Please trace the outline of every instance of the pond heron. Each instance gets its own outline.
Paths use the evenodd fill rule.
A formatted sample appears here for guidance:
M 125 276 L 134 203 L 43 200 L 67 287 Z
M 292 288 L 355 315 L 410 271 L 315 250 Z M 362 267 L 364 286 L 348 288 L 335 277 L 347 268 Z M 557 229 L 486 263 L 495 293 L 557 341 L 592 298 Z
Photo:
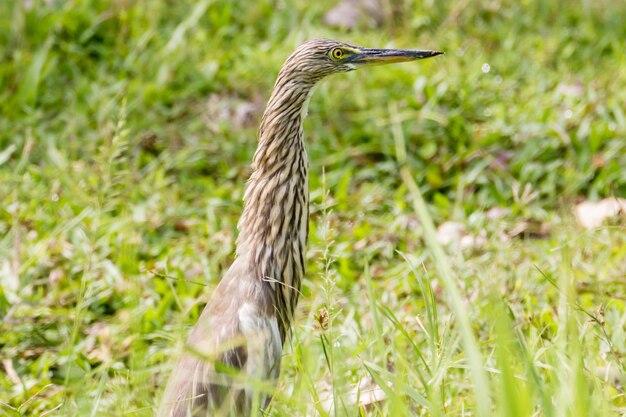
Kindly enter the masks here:
M 250 416 L 265 408 L 271 399 L 272 386 L 279 374 L 282 349 L 290 330 L 304 272 L 309 216 L 308 162 L 303 135 L 303 123 L 312 91 L 317 82 L 330 74 L 351 71 L 365 66 L 402 62 L 434 57 L 442 52 L 427 50 L 374 49 L 358 47 L 332 40 L 311 40 L 298 47 L 288 58 L 280 71 L 260 125 L 257 149 L 253 157 L 252 172 L 245 190 L 243 215 L 239 221 L 235 260 L 222 279 L 189 336 L 185 351 L 174 368 L 164 394 L 159 413 L 160 417 Z

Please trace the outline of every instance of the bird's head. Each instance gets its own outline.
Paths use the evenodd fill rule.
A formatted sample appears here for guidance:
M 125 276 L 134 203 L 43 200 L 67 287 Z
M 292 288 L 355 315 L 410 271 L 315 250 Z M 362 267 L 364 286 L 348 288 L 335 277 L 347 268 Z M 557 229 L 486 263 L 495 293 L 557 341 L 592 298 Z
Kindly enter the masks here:
M 328 39 L 315 39 L 302 44 L 292 53 L 283 66 L 283 72 L 288 72 L 315 82 L 326 76 L 334 73 L 351 71 L 364 66 L 380 65 L 417 60 L 437 56 L 444 52 L 428 50 L 375 49 L 359 47 Z

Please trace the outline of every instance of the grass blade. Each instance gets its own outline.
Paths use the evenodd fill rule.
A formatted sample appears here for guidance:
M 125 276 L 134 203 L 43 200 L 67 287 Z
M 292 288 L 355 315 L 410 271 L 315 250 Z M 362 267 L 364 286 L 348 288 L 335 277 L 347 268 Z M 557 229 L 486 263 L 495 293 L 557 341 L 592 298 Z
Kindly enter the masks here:
M 462 338 L 462 342 L 469 364 L 476 397 L 477 415 L 482 416 L 491 415 L 491 402 L 488 378 L 484 369 L 482 357 L 467 314 L 466 304 L 456 284 L 454 274 L 450 266 L 450 262 L 436 238 L 436 233 L 434 223 L 429 213 L 421 193 L 408 167 L 404 165 L 399 172 L 413 200 L 414 210 L 422 226 L 426 245 L 432 257 L 437 271 L 444 285 L 449 303 L 455 314 L 459 325 Z

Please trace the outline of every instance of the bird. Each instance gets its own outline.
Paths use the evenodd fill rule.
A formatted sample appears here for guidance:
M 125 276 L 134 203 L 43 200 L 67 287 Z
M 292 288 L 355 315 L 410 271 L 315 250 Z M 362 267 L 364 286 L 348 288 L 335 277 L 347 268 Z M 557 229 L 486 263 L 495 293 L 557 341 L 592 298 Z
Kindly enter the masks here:
M 403 62 L 433 57 L 444 53 L 432 50 L 370 49 L 328 39 L 313 39 L 297 47 L 285 61 L 278 75 L 260 124 L 257 148 L 252 159 L 252 172 L 245 189 L 243 212 L 238 223 L 238 234 L 234 261 L 219 283 L 188 337 L 184 351 L 173 369 L 161 400 L 158 417 L 204 417 L 213 416 L 244 417 L 257 415 L 268 406 L 272 396 L 272 389 L 279 375 L 283 347 L 289 336 L 305 270 L 305 261 L 309 230 L 308 156 L 303 137 L 303 124 L 313 89 L 320 80 L 332 74 L 352 71 L 367 66 Z

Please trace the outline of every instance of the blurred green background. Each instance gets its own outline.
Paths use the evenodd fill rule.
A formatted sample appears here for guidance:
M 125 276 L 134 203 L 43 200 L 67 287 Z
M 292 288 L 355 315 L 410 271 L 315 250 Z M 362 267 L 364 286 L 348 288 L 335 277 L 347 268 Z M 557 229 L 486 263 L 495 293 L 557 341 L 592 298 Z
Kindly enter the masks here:
M 332 402 L 341 415 L 476 415 L 477 398 L 491 397 L 493 415 L 591 416 L 624 415 L 626 241 L 623 220 L 589 232 L 575 224 L 571 208 L 580 201 L 626 196 L 626 3 L 622 1 L 358 1 L 339 3 L 331 1 L 5 0 L 0 3 L 0 356 L 0 415 L 151 415 L 175 353 L 232 257 L 242 195 L 256 141 L 256 129 L 279 68 L 292 49 L 309 38 L 328 37 L 362 46 L 437 49 L 447 54 L 424 62 L 363 70 L 326 79 L 313 96 L 304 130 L 311 162 L 311 235 L 308 272 L 293 340 L 287 349 L 279 389 L 270 415 L 327 415 Z M 468 306 L 468 315 L 489 376 L 490 388 L 472 387 L 455 318 L 419 226 L 423 219 L 412 210 L 413 199 L 398 172 L 403 158 L 428 203 L 435 224 L 453 221 L 457 231 L 446 254 Z M 361 382 L 385 395 L 385 401 L 349 400 Z M 328 312 L 331 325 L 325 330 L 316 322 Z

